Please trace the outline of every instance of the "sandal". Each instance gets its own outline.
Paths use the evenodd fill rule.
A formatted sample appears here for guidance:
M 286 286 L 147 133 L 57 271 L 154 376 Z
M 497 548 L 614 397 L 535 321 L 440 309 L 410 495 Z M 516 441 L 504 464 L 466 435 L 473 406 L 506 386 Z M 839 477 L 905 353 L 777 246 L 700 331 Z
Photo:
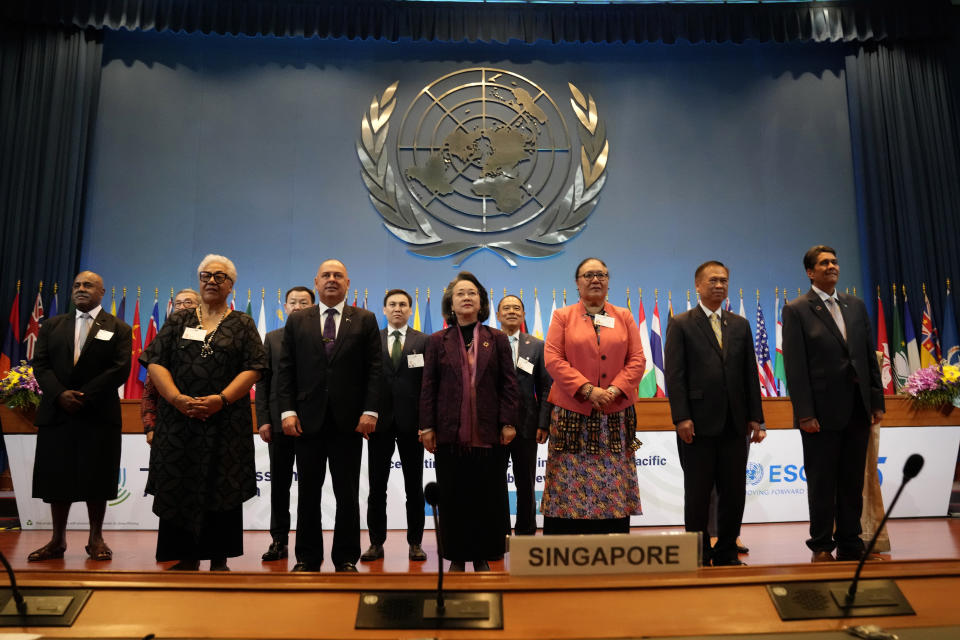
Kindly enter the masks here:
M 63 559 L 66 548 L 65 546 L 58 547 L 52 546 L 52 542 L 32 552 L 28 556 L 28 562 L 37 562 L 55 559 Z
M 108 561 L 112 560 L 112 551 L 105 543 L 101 546 L 87 545 L 85 548 L 86 552 L 91 560 L 98 561 Z

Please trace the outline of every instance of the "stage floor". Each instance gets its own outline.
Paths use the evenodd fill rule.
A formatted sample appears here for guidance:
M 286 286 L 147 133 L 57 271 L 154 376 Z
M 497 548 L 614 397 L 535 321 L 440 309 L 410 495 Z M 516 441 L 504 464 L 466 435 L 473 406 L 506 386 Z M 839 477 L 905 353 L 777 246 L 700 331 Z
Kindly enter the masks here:
M 68 547 L 64 559 L 35 563 L 27 563 L 27 554 L 48 542 L 50 533 L 46 530 L 28 531 L 0 531 L 0 549 L 6 556 L 14 569 L 85 571 L 93 570 L 148 571 L 164 569 L 173 563 L 157 563 L 154 559 L 156 531 L 106 531 L 105 538 L 115 553 L 111 562 L 95 562 L 88 559 L 84 550 L 88 532 L 80 530 L 68 532 Z M 960 559 L 960 519 L 944 518 L 905 519 L 889 521 L 888 528 L 892 549 L 882 557 L 892 560 Z M 804 544 L 807 533 L 807 522 L 794 523 L 750 524 L 743 526 L 741 540 L 751 551 L 740 558 L 751 566 L 767 566 L 810 562 L 810 553 Z M 389 531 L 385 549 L 385 559 L 357 565 L 360 573 L 431 573 L 437 571 L 436 546 L 432 530 L 425 533 L 423 546 L 428 556 L 427 562 L 412 562 L 408 560 L 404 530 Z M 295 533 L 291 533 L 290 559 L 263 563 L 260 557 L 271 541 L 267 531 L 249 531 L 244 534 L 244 556 L 228 560 L 232 570 L 254 572 L 286 572 L 294 565 L 293 548 Z M 650 533 L 681 530 L 679 527 L 633 528 L 634 533 Z M 509 569 L 509 553 L 504 561 L 490 563 L 492 571 L 503 571 Z M 325 549 L 330 549 L 332 532 L 325 532 Z M 323 571 L 334 571 L 331 562 L 326 559 Z M 366 533 L 362 532 L 362 549 L 368 545 Z

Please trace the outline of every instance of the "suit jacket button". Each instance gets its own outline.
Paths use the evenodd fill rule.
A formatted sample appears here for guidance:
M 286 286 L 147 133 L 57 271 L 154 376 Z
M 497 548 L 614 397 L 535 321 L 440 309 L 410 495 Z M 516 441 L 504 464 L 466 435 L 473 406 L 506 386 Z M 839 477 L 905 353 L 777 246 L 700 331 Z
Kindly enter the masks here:
M 600 358 L 601 360 L 605 360 L 606 358 L 606 356 L 605 355 L 601 355 Z
M 605 378 L 607 377 L 606 373 L 602 373 L 601 376 L 601 378 Z

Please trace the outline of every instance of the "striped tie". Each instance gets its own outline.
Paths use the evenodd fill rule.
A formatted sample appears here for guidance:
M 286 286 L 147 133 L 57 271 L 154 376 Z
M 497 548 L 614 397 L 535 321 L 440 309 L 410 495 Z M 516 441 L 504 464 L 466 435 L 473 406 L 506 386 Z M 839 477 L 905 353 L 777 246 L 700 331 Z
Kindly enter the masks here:
M 720 316 L 719 312 L 714 312 L 710 317 L 710 323 L 719 345 L 722 349 L 723 344 L 722 339 L 721 329 L 720 322 Z

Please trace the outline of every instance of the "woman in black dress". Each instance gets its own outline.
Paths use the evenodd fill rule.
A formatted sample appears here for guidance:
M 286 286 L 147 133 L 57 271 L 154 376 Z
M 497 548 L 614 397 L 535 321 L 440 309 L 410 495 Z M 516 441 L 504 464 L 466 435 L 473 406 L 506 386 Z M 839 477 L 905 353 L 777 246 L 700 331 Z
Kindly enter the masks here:
M 161 396 L 152 448 L 146 490 L 154 496 L 153 512 L 160 518 L 156 555 L 157 561 L 178 560 L 171 570 L 198 570 L 200 560 L 210 559 L 210 570 L 228 570 L 225 559 L 242 555 L 242 503 L 256 494 L 252 424 L 249 391 L 267 365 L 263 346 L 252 317 L 230 310 L 226 301 L 237 276 L 233 263 L 223 256 L 209 255 L 198 266 L 201 303 L 197 309 L 179 311 L 170 317 L 139 360 L 145 365 Z

